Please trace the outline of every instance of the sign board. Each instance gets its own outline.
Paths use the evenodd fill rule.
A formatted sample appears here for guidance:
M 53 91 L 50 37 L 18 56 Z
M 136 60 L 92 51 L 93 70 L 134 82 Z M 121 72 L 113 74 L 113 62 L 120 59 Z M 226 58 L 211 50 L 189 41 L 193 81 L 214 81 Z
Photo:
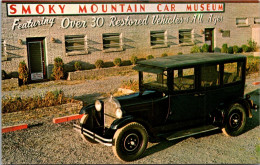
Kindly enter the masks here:
M 31 73 L 31 80 L 39 80 L 43 79 L 43 73 Z
M 89 15 L 112 14 L 133 14 L 164 13 L 192 13 L 196 12 L 200 13 L 213 12 L 224 12 L 224 3 L 148 3 L 92 3 L 73 4 L 73 3 L 66 4 L 52 3 L 54 4 L 41 3 L 37 4 L 37 3 L 28 4 L 14 3 L 8 3 L 7 6 L 7 12 L 8 16 L 34 16 L 45 15 L 43 16 L 50 15 Z

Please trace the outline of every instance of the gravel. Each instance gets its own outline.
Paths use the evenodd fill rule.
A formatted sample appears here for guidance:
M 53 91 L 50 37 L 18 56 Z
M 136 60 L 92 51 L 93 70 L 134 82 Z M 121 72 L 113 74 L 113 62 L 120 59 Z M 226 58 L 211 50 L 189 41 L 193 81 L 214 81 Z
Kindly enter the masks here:
M 112 148 L 97 144 L 84 143 L 79 134 L 74 130 L 72 124 L 76 121 L 59 124 L 53 124 L 52 119 L 48 117 L 41 119 L 41 125 L 31 126 L 29 129 L 6 133 L 2 134 L 2 163 L 7 164 L 97 164 L 111 164 L 126 163 L 119 160 L 113 155 Z M 132 164 L 160 164 L 164 163 L 171 164 L 194 164 L 225 163 L 260 164 L 260 153 L 256 151 L 257 146 L 260 146 L 260 139 L 259 112 L 253 112 L 254 118 L 247 121 L 245 133 L 237 137 L 225 137 L 219 130 L 188 138 L 172 141 L 165 141 L 158 143 L 149 144 L 146 151 L 141 159 L 129 163 Z M 137 79 L 137 75 L 132 76 L 115 76 L 100 80 L 86 80 L 85 83 L 71 85 L 51 86 L 38 89 L 36 88 L 31 90 L 2 92 L 4 96 L 12 95 L 29 96 L 39 93 L 57 89 L 62 89 L 67 95 L 71 95 L 75 94 L 75 97 L 81 98 L 91 98 L 100 97 L 102 93 L 112 92 L 120 86 L 123 80 Z M 253 91 L 258 89 L 258 92 L 254 92 L 254 98 L 259 103 L 259 85 L 251 85 L 255 81 L 260 81 L 259 75 L 252 75 L 247 79 L 246 93 Z
M 119 160 L 113 155 L 112 148 L 99 144 L 84 143 L 79 134 L 72 127 L 73 122 L 69 122 L 60 124 L 55 124 L 51 123 L 51 119 L 46 119 L 41 126 L 37 126 L 24 130 L 6 133 L 2 134 L 2 163 L 7 164 L 84 164 L 82 163 L 91 164 L 111 164 L 126 163 Z M 148 148 L 141 159 L 129 163 L 138 164 L 159 164 L 163 163 L 178 164 L 178 163 L 185 164 L 223 163 L 241 164 L 259 164 L 259 151 L 257 156 L 256 147 L 259 143 L 259 136 L 260 132 L 258 112 L 254 112 L 254 118 L 248 121 L 245 133 L 237 137 L 225 137 L 219 130 L 193 137 L 172 141 L 165 141 L 158 143 L 149 144 Z

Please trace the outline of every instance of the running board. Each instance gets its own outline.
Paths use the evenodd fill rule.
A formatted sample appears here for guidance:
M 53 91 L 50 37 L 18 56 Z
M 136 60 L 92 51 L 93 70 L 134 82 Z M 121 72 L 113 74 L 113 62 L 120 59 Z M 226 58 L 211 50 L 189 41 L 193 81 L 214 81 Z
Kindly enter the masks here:
M 206 126 L 198 127 L 186 130 L 179 131 L 175 132 L 169 136 L 166 137 L 167 140 L 173 140 L 182 138 L 192 136 L 197 134 L 201 134 L 202 133 L 211 131 L 219 129 L 220 128 L 215 126 L 209 125 Z

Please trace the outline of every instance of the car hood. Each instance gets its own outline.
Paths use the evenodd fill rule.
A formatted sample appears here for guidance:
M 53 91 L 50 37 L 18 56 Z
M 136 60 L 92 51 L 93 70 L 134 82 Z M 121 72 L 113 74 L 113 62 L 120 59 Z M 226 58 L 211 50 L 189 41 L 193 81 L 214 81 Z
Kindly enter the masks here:
M 150 102 L 151 104 L 154 99 L 163 97 L 163 96 L 161 92 L 151 91 L 146 91 L 141 94 L 139 93 L 140 92 L 129 95 L 127 95 L 118 97 L 114 97 L 118 100 L 120 104 L 122 109 L 126 110 L 132 107 L 135 107 L 141 104 L 146 104 Z

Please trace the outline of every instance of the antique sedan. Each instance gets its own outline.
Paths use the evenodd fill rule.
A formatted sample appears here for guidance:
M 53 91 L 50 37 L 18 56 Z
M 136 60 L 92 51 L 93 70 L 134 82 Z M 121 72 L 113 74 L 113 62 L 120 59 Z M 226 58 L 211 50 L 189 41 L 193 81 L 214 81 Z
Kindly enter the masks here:
M 93 143 L 98 142 L 108 146 L 112 146 L 114 154 L 120 159 L 126 161 L 132 161 L 140 157 L 146 149 L 148 142 L 158 142 L 162 140 L 172 140 L 222 128 L 223 133 L 229 136 L 237 136 L 243 132 L 246 122 L 247 117 L 252 118 L 252 109 L 257 109 L 257 105 L 255 105 L 248 94 L 244 99 L 246 57 L 241 55 L 215 54 L 203 54 L 177 55 L 141 61 L 132 69 L 139 71 L 139 92 L 129 95 L 118 97 L 111 97 L 96 101 L 95 103 L 82 108 L 79 114 L 84 114 L 80 121 L 80 125 L 74 125 L 74 127 L 80 129 L 83 139 Z

